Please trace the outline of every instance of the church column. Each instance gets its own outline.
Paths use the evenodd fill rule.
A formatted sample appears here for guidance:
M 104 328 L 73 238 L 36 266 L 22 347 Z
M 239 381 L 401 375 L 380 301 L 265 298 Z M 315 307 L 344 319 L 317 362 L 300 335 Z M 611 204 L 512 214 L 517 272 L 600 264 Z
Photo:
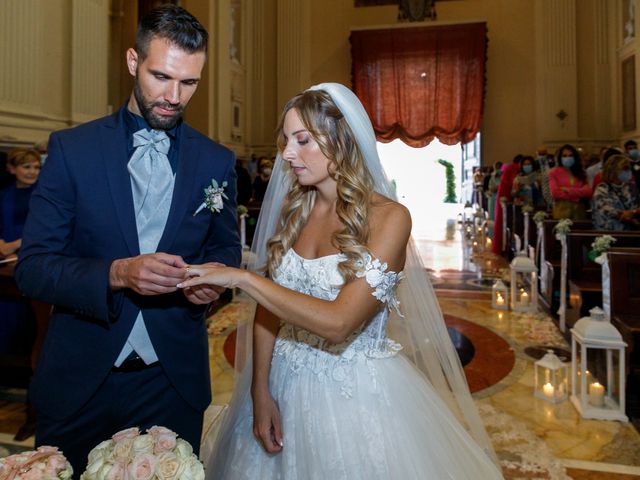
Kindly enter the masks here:
M 108 76 L 109 28 L 109 9 L 108 0 L 73 0 L 72 5 L 71 77 L 71 120 L 73 124 L 82 123 L 102 116 L 107 113 L 108 105 L 108 95 L 107 80 Z
M 310 0 L 278 0 L 277 11 L 277 102 L 279 106 L 283 106 L 287 100 L 309 86 L 310 78 L 310 38 L 309 34 L 311 25 L 310 18 Z

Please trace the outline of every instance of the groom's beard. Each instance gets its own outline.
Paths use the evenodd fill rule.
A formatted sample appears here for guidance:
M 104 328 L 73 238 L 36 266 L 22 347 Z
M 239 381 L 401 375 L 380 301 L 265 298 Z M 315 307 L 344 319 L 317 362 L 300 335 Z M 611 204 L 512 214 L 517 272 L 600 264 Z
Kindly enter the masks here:
M 157 130 L 170 130 L 177 124 L 185 108 L 185 105 L 178 104 L 176 105 L 165 102 L 147 102 L 141 89 L 137 77 L 134 80 L 134 97 L 142 116 L 150 127 Z M 154 113 L 153 108 L 157 106 L 165 109 L 174 110 L 175 114 L 171 116 L 161 116 Z

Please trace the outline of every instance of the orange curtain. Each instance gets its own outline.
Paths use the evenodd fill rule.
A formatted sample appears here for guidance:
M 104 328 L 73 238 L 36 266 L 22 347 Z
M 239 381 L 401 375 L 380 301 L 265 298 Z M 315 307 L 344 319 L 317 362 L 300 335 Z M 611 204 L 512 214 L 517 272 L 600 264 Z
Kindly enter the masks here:
M 364 105 L 371 119 L 379 141 L 389 142 L 397 138 L 414 147 L 424 147 L 436 137 L 445 144 L 466 143 L 472 140 L 480 129 L 483 109 L 487 37 L 486 23 L 478 23 L 441 26 L 353 31 L 351 35 L 353 89 Z

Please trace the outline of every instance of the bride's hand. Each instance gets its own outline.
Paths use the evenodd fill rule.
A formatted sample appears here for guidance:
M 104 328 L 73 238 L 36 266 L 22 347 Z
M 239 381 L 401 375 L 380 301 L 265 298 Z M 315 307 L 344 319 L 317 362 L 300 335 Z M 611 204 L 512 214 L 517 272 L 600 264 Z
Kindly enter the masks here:
M 283 449 L 283 440 L 279 408 L 274 400 L 269 393 L 262 395 L 254 395 L 253 402 L 254 417 L 253 432 L 255 437 L 262 445 L 266 452 L 273 454 L 278 453 Z
M 210 263 L 201 265 L 191 265 L 186 267 L 189 278 L 183 281 L 176 286 L 179 288 L 187 288 L 202 285 L 214 285 L 227 288 L 235 288 L 239 275 L 245 271 L 231 267 L 227 267 L 221 264 L 215 263 Z

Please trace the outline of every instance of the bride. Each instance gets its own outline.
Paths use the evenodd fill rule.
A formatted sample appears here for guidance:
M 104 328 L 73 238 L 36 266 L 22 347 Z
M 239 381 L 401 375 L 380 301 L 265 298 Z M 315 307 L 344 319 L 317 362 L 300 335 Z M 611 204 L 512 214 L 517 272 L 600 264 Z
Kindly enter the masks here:
M 493 462 L 493 453 L 474 406 L 432 290 L 410 240 L 411 220 L 407 209 L 392 199 L 394 194 L 380 166 L 373 129 L 362 105 L 349 89 L 339 84 L 321 84 L 294 97 L 286 104 L 278 129 L 278 156 L 259 221 L 254 247 L 256 265 L 248 271 L 212 264 L 188 267 L 191 278 L 179 287 L 209 284 L 242 289 L 258 303 L 253 328 L 253 354 L 235 362 L 241 371 L 227 416 L 218 430 L 205 439 L 205 463 L 208 479 L 492 479 L 503 478 Z M 386 336 L 391 329 L 404 346 Z M 262 266 L 266 276 L 257 273 Z

